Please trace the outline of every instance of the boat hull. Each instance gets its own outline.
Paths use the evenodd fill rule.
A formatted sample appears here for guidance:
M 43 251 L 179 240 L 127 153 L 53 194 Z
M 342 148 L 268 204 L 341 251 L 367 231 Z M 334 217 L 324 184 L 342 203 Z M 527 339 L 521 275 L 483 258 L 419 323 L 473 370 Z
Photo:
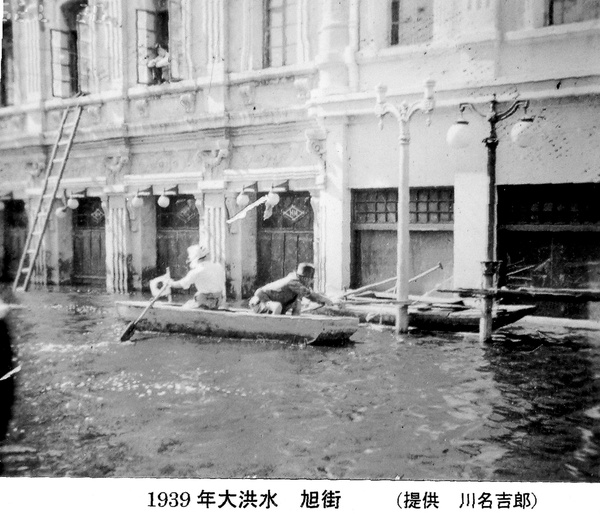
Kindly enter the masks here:
M 448 307 L 439 305 L 428 307 L 413 306 L 409 307 L 409 326 L 423 330 L 455 332 L 478 332 L 481 315 L 481 310 L 474 308 L 460 308 L 449 303 Z M 393 305 L 377 304 L 352 304 L 348 303 L 338 308 L 327 308 L 328 313 L 345 316 L 355 316 L 362 322 L 367 322 L 394 325 L 396 317 L 396 309 Z M 494 330 L 515 322 L 535 311 L 537 307 L 530 305 L 500 305 L 495 308 L 492 326 Z
M 291 316 L 263 315 L 240 309 L 229 309 L 209 310 L 185 308 L 178 304 L 155 303 L 137 325 L 138 330 L 185 333 L 215 337 L 281 340 L 298 343 L 333 345 L 348 343 L 349 338 L 358 330 L 359 320 L 355 317 L 313 315 Z M 127 321 L 135 321 L 147 306 L 148 302 L 138 301 L 118 301 L 116 305 L 118 316 Z

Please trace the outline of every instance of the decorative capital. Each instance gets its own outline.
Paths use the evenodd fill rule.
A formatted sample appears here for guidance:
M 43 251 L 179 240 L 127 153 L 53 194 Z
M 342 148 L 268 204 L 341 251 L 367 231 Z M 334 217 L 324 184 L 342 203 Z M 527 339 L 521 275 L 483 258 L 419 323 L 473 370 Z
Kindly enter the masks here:
M 16 131 L 20 131 L 24 130 L 25 126 L 25 119 L 24 115 L 16 115 L 10 118 L 10 120 L 9 125 L 10 123 L 10 128 L 16 130 Z
M 102 105 L 100 104 L 96 104 L 94 105 L 90 105 L 86 108 L 86 112 L 87 112 L 94 123 L 98 123 L 101 119 L 101 109 Z
M 216 140 L 216 148 L 207 150 L 200 150 L 198 153 L 205 167 L 211 170 L 217 167 L 222 162 L 230 156 L 231 142 L 229 139 Z
M 255 99 L 256 83 L 251 82 L 240 86 L 239 91 L 244 105 L 249 106 L 255 103 Z
M 38 178 L 44 169 L 45 167 L 45 162 L 42 160 L 38 161 L 28 161 L 25 165 L 25 169 L 29 176 L 33 179 Z
M 195 111 L 196 103 L 196 94 L 193 92 L 189 92 L 181 94 L 178 100 L 183 107 L 186 113 L 191 113 Z
M 109 156 L 105 157 L 104 164 L 105 168 L 107 171 L 107 183 L 112 184 L 116 183 L 118 181 L 118 177 L 122 174 L 122 171 L 125 165 L 129 163 L 130 159 L 128 155 L 124 154 Z
M 310 97 L 311 83 L 309 78 L 304 77 L 302 78 L 298 78 L 294 80 L 294 86 L 296 89 L 298 98 L 306 100 Z
M 326 139 L 326 131 L 322 129 L 310 129 L 305 131 L 306 141 L 306 148 L 308 152 L 313 154 L 317 156 L 323 164 L 325 163 L 326 145 L 325 147 Z
M 149 100 L 146 98 L 142 98 L 144 99 L 139 99 L 135 101 L 134 105 L 140 116 L 141 117 L 148 117 L 149 113 Z

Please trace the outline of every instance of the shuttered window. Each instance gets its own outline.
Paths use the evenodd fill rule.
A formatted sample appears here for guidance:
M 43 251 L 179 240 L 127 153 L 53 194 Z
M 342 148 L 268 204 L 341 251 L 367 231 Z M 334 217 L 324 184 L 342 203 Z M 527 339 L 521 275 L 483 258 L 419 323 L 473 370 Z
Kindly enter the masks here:
M 1 68 L 0 83 L 0 106 L 8 106 L 14 104 L 14 66 L 13 43 L 12 22 L 8 21 L 3 21 Z
M 54 97 L 64 98 L 71 97 L 73 89 L 76 89 L 76 81 L 72 72 L 71 45 L 71 38 L 69 32 L 51 29 L 51 51 L 52 73 L 52 93 Z
M 558 25 L 578 22 L 600 18 L 600 0 L 549 0 L 547 10 L 547 25 Z
M 264 67 L 277 67 L 295 64 L 297 60 L 298 43 L 297 38 L 298 26 L 298 19 L 297 14 L 298 6 L 296 0 L 266 0 L 264 39 Z

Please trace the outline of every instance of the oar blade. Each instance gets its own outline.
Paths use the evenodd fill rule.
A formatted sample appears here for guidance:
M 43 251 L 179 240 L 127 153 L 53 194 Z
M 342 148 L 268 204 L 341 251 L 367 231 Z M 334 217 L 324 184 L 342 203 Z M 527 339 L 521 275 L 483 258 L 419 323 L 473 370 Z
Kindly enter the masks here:
M 125 331 L 122 335 L 120 339 L 121 343 L 129 340 L 135 332 L 136 324 L 135 322 L 131 322 Z

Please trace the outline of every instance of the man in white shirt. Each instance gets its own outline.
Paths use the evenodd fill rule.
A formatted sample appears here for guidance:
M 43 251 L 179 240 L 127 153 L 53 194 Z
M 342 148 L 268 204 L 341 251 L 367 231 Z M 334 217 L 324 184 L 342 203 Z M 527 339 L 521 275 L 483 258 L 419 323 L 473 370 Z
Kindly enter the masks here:
M 185 277 L 177 281 L 170 280 L 170 286 L 176 288 L 188 289 L 192 284 L 195 285 L 197 291 L 193 298 L 183 305 L 187 308 L 200 308 L 213 310 L 217 309 L 225 302 L 226 294 L 226 276 L 224 267 L 219 263 L 207 261 L 209 253 L 207 246 L 201 245 L 192 245 L 187 249 L 188 257 L 187 262 L 190 268 L 190 270 Z

